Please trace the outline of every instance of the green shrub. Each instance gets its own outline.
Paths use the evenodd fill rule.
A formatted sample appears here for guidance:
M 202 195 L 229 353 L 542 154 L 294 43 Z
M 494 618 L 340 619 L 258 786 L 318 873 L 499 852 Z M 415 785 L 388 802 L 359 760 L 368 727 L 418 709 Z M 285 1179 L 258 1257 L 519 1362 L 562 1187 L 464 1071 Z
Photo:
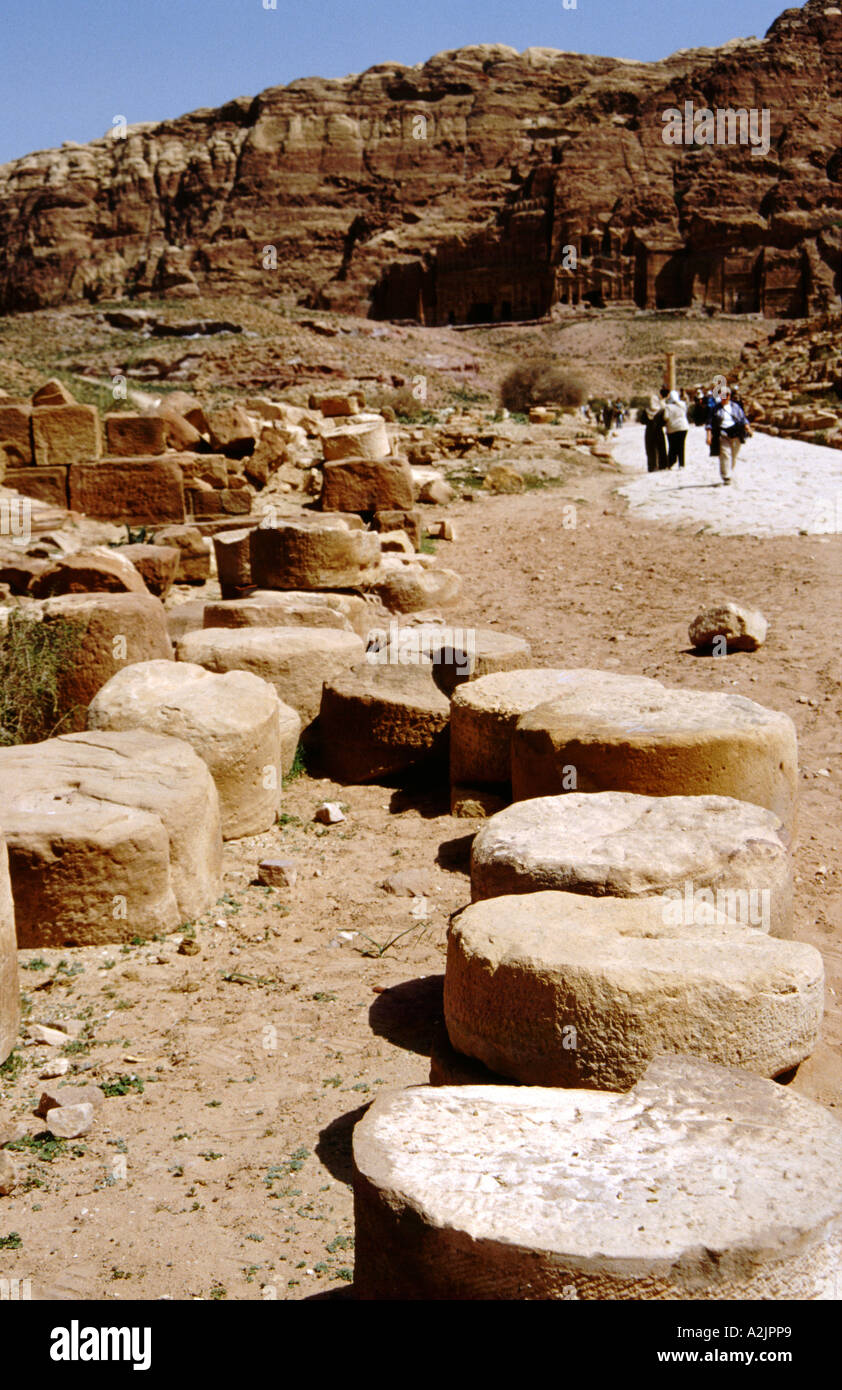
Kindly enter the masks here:
M 527 413 L 532 406 L 545 405 L 578 406 L 584 403 L 588 396 L 588 385 L 580 374 L 568 368 L 549 355 L 540 355 L 512 368 L 500 384 L 500 403 L 511 412 Z
M 436 423 L 436 417 L 424 401 L 417 398 L 410 387 L 405 386 L 398 389 L 380 392 L 374 404 L 375 409 L 380 410 L 386 407 L 393 411 L 396 419 L 405 424 Z
M 74 711 L 60 712 L 59 682 L 62 672 L 74 661 L 85 630 L 85 624 L 64 619 L 44 622 L 12 610 L 0 643 L 0 747 L 39 742 L 56 735 Z
M 299 777 L 307 774 L 308 770 L 306 751 L 303 743 L 299 740 L 290 770 L 283 777 L 283 785 L 285 786 Z

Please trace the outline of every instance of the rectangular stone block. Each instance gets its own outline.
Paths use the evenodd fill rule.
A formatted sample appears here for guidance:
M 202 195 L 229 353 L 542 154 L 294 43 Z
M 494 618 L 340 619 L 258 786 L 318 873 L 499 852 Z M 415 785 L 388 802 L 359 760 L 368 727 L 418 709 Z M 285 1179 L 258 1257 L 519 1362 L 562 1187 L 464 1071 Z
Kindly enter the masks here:
M 33 459 L 31 432 L 31 424 L 32 408 L 26 404 L 5 404 L 0 401 L 0 463 L 4 454 L 9 468 L 25 465 L 32 465 Z
M 383 531 L 404 530 L 409 537 L 415 550 L 419 550 L 422 536 L 423 519 L 421 512 L 416 509 L 410 510 L 379 510 L 375 513 L 372 524 L 374 530 Z
M 63 405 L 54 407 L 46 406 L 33 408 L 31 418 L 33 454 L 36 465 L 54 467 L 78 464 L 98 457 L 101 452 L 101 433 L 98 412 L 94 407 L 85 405 Z
M 4 485 L 27 497 L 34 498 L 65 510 L 68 506 L 68 467 L 47 467 L 37 468 L 26 467 L 6 469 Z
M 321 502 L 323 510 L 363 513 L 393 510 L 412 510 L 414 501 L 412 476 L 408 465 L 400 460 L 345 459 L 324 463 Z
M 248 487 L 230 487 L 220 491 L 224 514 L 242 516 L 251 514 L 252 494 Z
M 346 417 L 358 415 L 365 403 L 363 392 L 351 392 L 349 393 L 336 393 L 314 394 L 309 397 L 309 408 L 319 410 L 326 417 Z
M 187 486 L 185 490 L 185 502 L 187 513 L 194 518 L 206 519 L 225 515 L 221 498 L 222 489 L 216 488 L 203 489 L 191 486 Z
M 247 489 L 217 488 L 207 491 L 188 487 L 186 494 L 187 507 L 195 518 L 209 518 L 230 515 L 249 515 L 251 510 L 251 492 Z
M 202 583 L 210 578 L 211 547 L 197 528 L 187 525 L 166 527 L 155 532 L 153 544 L 170 546 L 178 550 L 179 560 L 175 578 L 176 583 Z
M 167 423 L 162 417 L 125 412 L 116 412 L 105 415 L 106 448 L 109 454 L 121 457 L 132 457 L 155 456 L 166 452 Z
M 97 519 L 143 523 L 183 522 L 185 518 L 185 496 L 182 472 L 178 464 L 160 457 L 125 459 L 108 458 L 71 466 L 69 474 L 69 493 L 70 507 Z
M 182 469 L 186 486 L 190 487 L 196 479 L 215 488 L 225 488 L 228 484 L 228 461 L 223 455 L 180 452 L 170 456 L 171 460 L 178 463 Z

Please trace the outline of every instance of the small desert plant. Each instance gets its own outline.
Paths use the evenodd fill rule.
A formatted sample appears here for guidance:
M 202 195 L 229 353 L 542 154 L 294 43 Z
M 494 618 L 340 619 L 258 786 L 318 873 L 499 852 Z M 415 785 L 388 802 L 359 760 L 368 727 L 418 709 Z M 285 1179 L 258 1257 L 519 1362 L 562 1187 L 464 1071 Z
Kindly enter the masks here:
M 12 610 L 0 642 L 0 746 L 35 743 L 54 736 L 73 711 L 60 712 L 59 684 L 62 673 L 74 660 L 85 629 L 83 624 L 61 618 L 46 623 Z
M 588 398 L 588 386 L 581 375 L 565 366 L 549 355 L 540 355 L 513 367 L 504 378 L 500 386 L 500 403 L 511 412 L 527 413 L 532 406 L 545 405 L 577 406 L 583 404 Z
M 284 787 L 301 776 L 307 774 L 308 770 L 306 750 L 303 743 L 299 742 L 296 748 L 295 754 L 289 772 L 284 775 L 283 780 Z
M 424 401 L 417 398 L 408 385 L 398 389 L 382 392 L 377 399 L 374 409 L 390 408 L 394 413 L 396 419 L 403 423 L 435 423 L 436 417 Z
M 452 399 L 464 406 L 469 406 L 488 402 L 488 393 L 471 388 L 467 386 L 460 386 L 451 392 Z

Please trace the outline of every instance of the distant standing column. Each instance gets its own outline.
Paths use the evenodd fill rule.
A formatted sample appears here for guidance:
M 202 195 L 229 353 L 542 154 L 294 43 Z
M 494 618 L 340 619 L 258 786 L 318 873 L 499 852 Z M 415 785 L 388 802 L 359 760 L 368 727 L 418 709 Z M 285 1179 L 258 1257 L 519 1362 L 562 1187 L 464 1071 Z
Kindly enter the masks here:
M 665 370 L 664 385 L 670 390 L 676 390 L 676 356 L 672 353 L 667 353 L 665 361 Z

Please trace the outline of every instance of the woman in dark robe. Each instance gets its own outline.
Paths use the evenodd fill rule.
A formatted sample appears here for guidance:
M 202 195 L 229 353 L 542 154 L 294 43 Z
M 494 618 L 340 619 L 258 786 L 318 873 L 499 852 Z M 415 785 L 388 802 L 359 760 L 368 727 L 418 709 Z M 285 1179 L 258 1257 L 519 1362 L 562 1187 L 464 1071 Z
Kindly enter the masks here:
M 664 432 L 665 416 L 662 400 L 653 395 L 647 408 L 641 409 L 639 419 L 645 426 L 644 438 L 647 460 L 647 468 L 649 472 L 658 471 L 667 468 L 667 450 Z

